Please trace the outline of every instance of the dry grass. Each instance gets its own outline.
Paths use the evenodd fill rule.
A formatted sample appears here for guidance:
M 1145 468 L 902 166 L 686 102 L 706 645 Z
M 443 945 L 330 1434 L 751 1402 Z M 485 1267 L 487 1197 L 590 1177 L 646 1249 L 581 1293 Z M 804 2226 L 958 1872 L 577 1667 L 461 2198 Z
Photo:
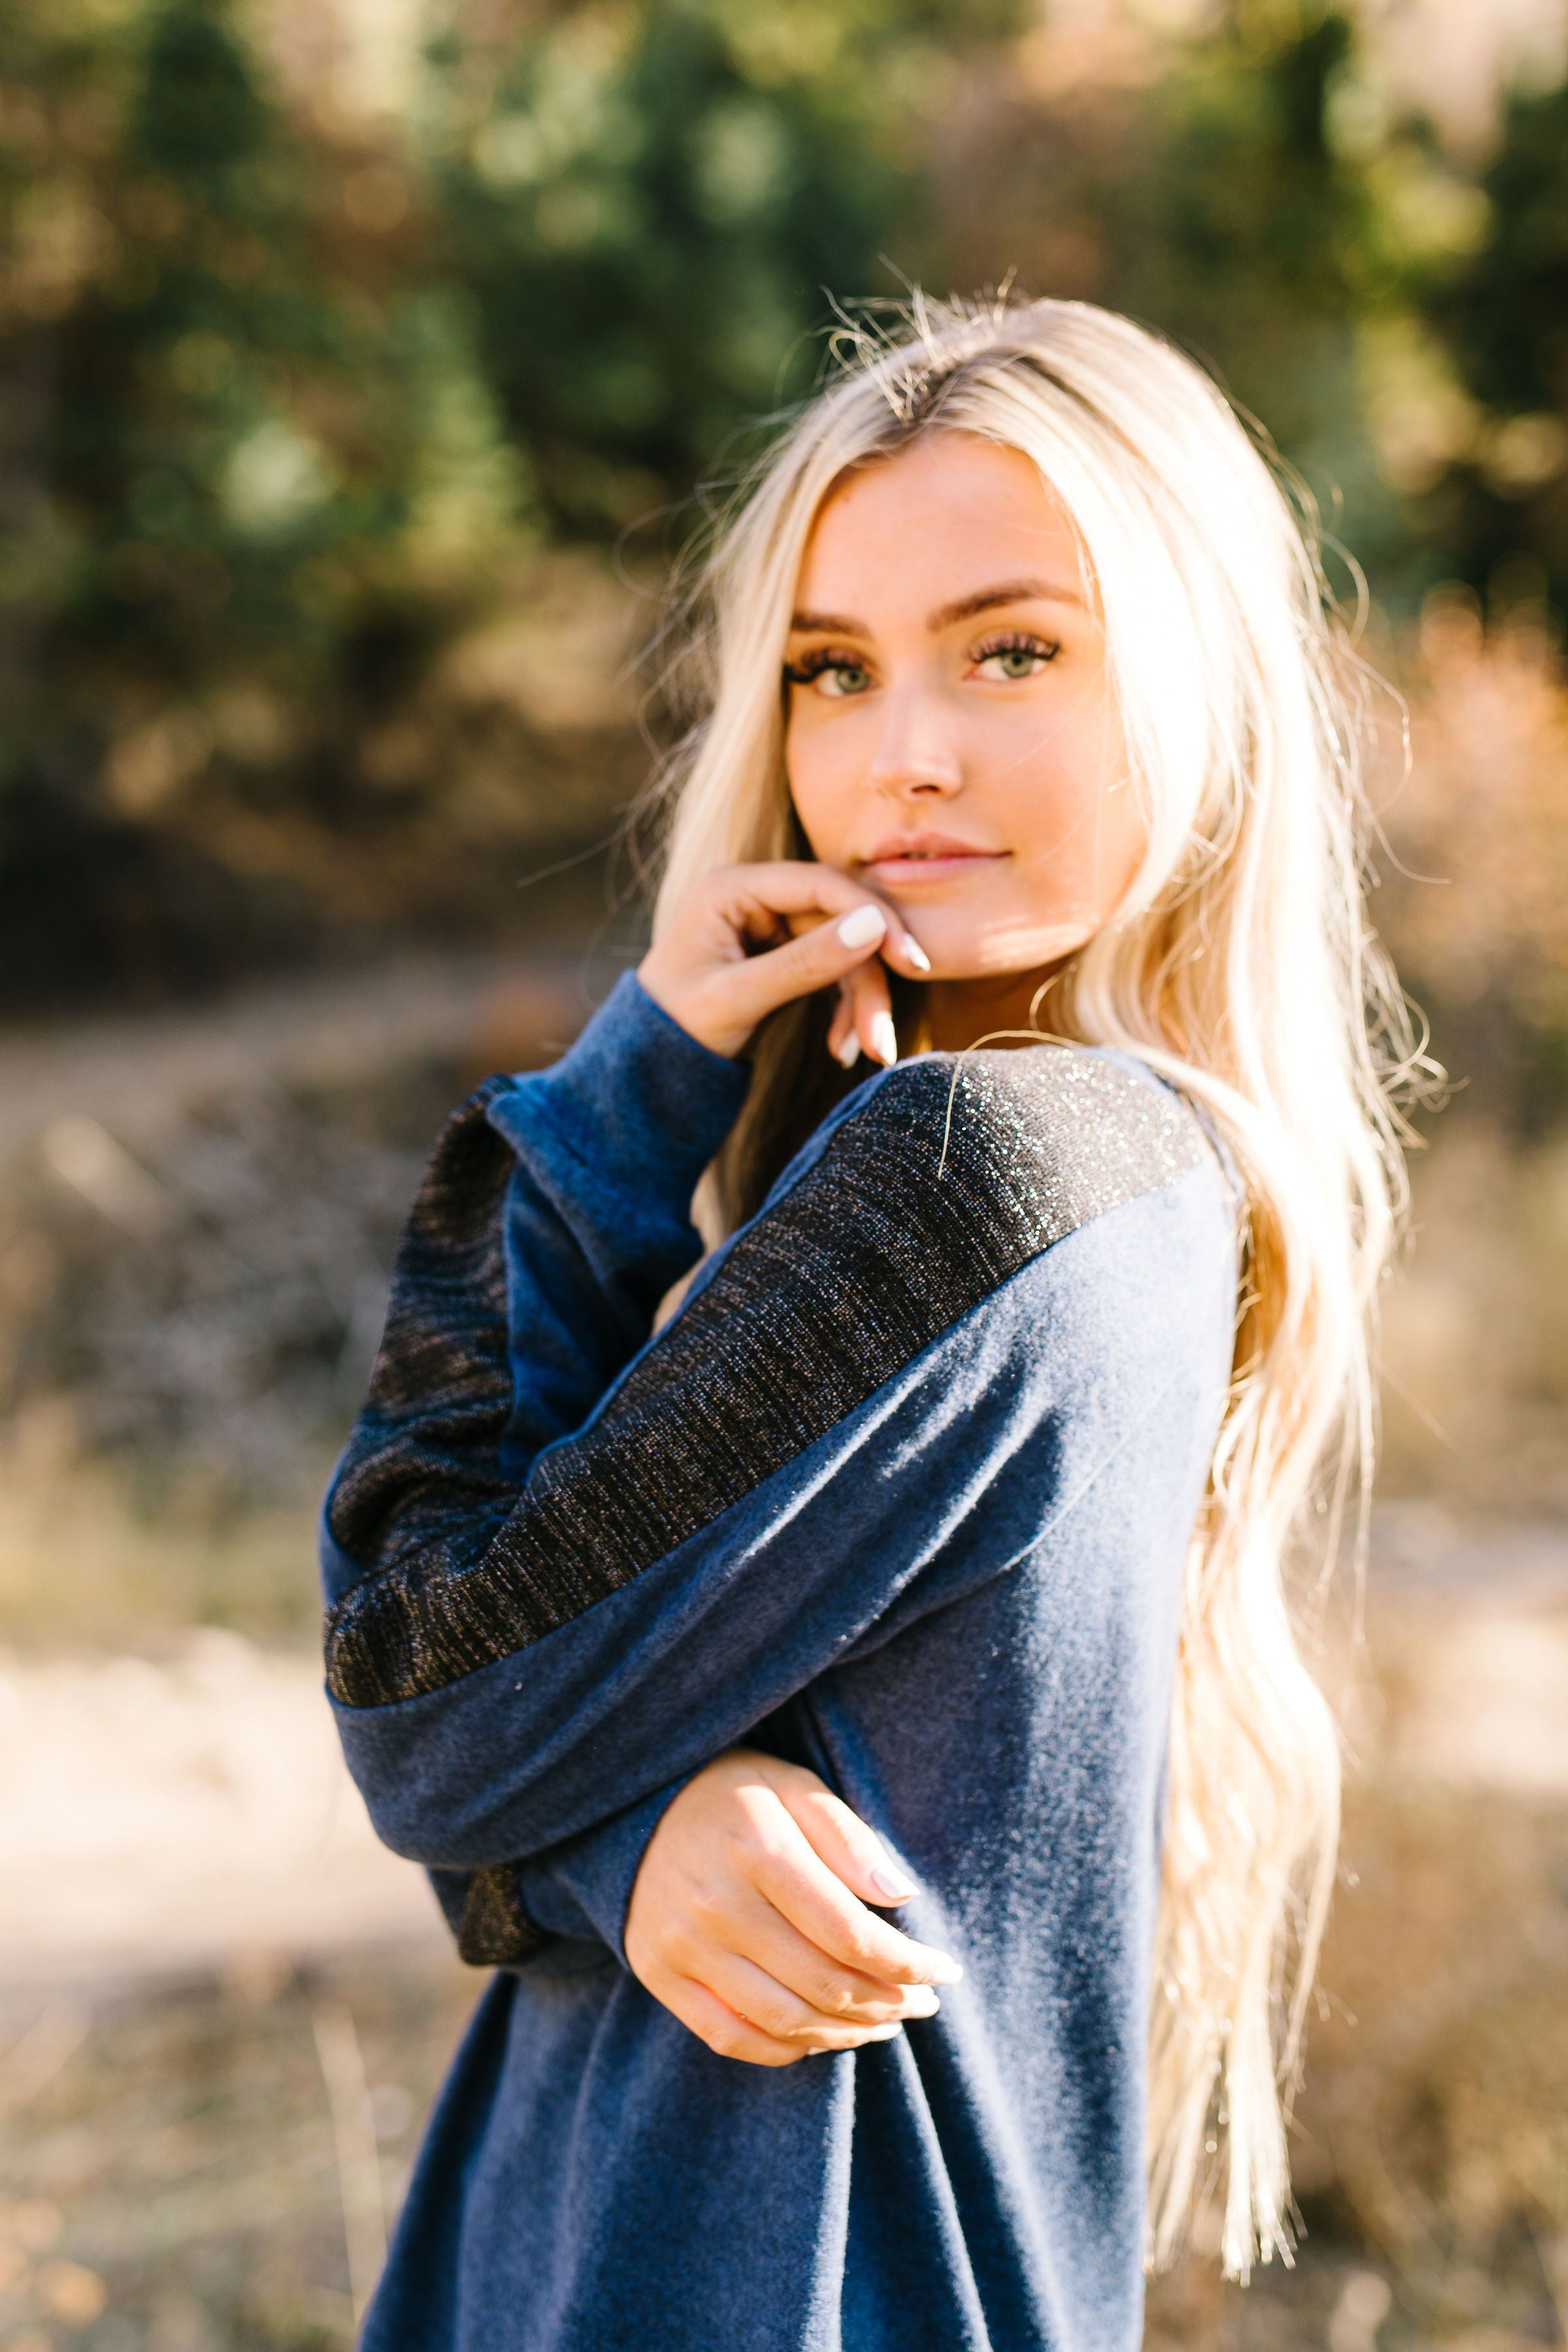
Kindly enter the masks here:
M 24 1649 L 137 1647 L 195 1625 L 229 1628 L 260 1639 L 310 1640 L 318 1624 L 314 1497 L 273 1504 L 224 1497 L 195 1478 L 141 1499 L 133 1469 L 83 1453 L 69 1409 L 44 1404 L 18 1419 L 8 1434 L 0 1482 L 0 1638 Z M 324 1488 L 331 1454 L 324 1450 L 303 1468 L 302 1483 Z
M 1373 1785 L 1354 1792 L 1345 1832 L 1346 1874 L 1322 1978 L 1323 2011 L 1313 2029 L 1293 2160 L 1305 2230 L 1294 2273 L 1265 2269 L 1247 2290 L 1221 2286 L 1206 2263 L 1156 2284 L 1151 2299 L 1151 2352 L 1288 2352 L 1325 2344 L 1334 2352 L 1516 2352 L 1568 2340 L 1568 1811 L 1500 1798 Z
M 1380 703 L 1379 813 L 1392 855 L 1381 859 L 1380 920 L 1400 960 L 1456 1009 L 1491 996 L 1510 999 L 1525 1015 L 1559 1023 L 1568 1013 L 1568 690 L 1558 642 L 1542 610 L 1528 604 L 1503 610 L 1489 623 L 1470 593 L 1450 588 L 1428 599 L 1416 640 L 1388 658 L 1408 694 L 1408 769 L 1394 711 Z
M 0 2340 L 13 2352 L 69 2344 L 88 2352 L 347 2352 L 354 2319 L 349 2254 L 397 2203 L 420 2119 L 477 1990 L 474 1977 L 436 1958 L 374 1955 L 306 1973 L 254 1967 L 95 2006 L 80 2047 L 14 2118 L 0 2154 Z M 377 2148 L 371 2182 L 345 2176 L 343 2094 L 324 2077 L 321 2052 L 344 2046 L 345 2019 L 362 2060 L 369 2096 L 364 2121 L 349 2116 L 350 2156 L 363 2168 L 362 2145 Z
M 1471 1117 L 1459 1104 L 1444 1115 L 1433 1149 L 1413 1162 L 1414 1206 L 1409 1244 L 1384 1301 L 1382 1494 L 1427 1496 L 1471 1507 L 1560 1512 L 1568 1505 L 1568 1133 L 1521 1141 L 1493 1118 Z
M 1521 605 L 1486 620 L 1473 597 L 1455 589 L 1430 599 L 1416 643 L 1388 657 L 1408 693 L 1408 764 L 1392 702 L 1384 702 L 1377 792 L 1386 837 L 1373 910 L 1407 983 L 1432 1019 L 1435 1049 L 1453 1082 L 1449 1107 L 1422 1121 L 1432 1148 L 1413 1155 L 1414 1215 L 1410 1244 L 1386 1305 L 1384 1493 L 1431 1494 L 1491 1509 L 1561 1511 L 1568 1502 L 1568 683 L 1556 643 L 1540 609 Z

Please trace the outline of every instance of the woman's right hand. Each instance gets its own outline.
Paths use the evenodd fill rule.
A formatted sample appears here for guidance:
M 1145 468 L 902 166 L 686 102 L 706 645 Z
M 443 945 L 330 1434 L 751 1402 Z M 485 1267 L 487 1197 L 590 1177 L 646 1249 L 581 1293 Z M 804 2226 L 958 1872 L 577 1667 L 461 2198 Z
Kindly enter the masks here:
M 744 1049 L 761 1021 L 788 1002 L 838 983 L 842 996 L 829 1033 L 829 1048 L 847 1066 L 862 1047 L 876 1060 L 889 1065 L 898 1057 L 883 961 L 910 978 L 929 972 L 929 960 L 891 906 L 835 867 L 810 861 L 781 860 L 716 867 L 697 883 L 637 969 L 643 989 L 687 1032 L 718 1054 L 733 1058 Z
M 765 2066 L 781 2067 L 815 2053 L 847 2049 L 896 2035 L 905 2020 L 931 2016 L 940 2005 L 933 1986 L 958 1980 L 963 1971 L 948 1956 L 909 1938 L 868 1906 L 894 1906 L 915 1892 L 873 1832 L 811 1771 L 742 1748 L 718 1757 L 691 1780 L 666 1810 L 645 1853 L 628 1906 L 623 1943 L 632 1971 L 653 1995 L 716 2053 Z

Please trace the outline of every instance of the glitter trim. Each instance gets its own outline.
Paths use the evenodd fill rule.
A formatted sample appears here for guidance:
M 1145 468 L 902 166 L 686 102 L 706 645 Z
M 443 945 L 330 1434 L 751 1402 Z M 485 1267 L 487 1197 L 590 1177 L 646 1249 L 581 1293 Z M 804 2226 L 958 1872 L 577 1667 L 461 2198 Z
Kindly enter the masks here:
M 517 1966 L 553 1939 L 530 1919 L 521 1902 L 519 1867 L 513 1863 L 479 1868 L 468 1880 L 457 1937 L 458 1955 L 467 1965 L 479 1967 Z
M 510 1403 L 500 1206 L 511 1156 L 482 1119 L 495 1080 L 448 1123 L 405 1237 L 386 1339 L 331 1507 L 332 1531 L 349 1555 L 378 1563 L 328 1617 L 328 1686 L 342 1706 L 369 1708 L 427 1695 L 542 1638 L 623 1586 L 784 1467 L 1029 1260 L 1106 1210 L 1167 1184 L 1211 1155 L 1195 1118 L 1178 1097 L 1080 1048 L 1037 1048 L 964 1056 L 925 1055 L 897 1067 L 834 1132 L 820 1158 L 738 1234 L 713 1273 L 626 1372 L 592 1426 L 541 1455 L 521 1497 L 501 1481 L 494 1456 Z

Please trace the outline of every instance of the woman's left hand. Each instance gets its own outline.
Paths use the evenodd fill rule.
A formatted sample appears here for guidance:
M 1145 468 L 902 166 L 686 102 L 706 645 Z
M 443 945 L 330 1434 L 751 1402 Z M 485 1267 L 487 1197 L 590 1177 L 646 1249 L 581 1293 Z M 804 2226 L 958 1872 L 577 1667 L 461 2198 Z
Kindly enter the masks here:
M 949 1957 L 902 1934 L 869 1906 L 897 1905 L 916 1892 L 874 1833 L 814 1772 L 739 1748 L 714 1759 L 671 1801 L 648 1844 L 630 1897 L 624 1937 L 628 1964 L 645 1987 L 717 2053 L 765 2066 L 781 2067 L 814 2053 L 852 2048 L 898 2033 L 906 2020 L 929 2016 L 940 2006 L 933 1987 L 955 1981 L 963 1972 Z

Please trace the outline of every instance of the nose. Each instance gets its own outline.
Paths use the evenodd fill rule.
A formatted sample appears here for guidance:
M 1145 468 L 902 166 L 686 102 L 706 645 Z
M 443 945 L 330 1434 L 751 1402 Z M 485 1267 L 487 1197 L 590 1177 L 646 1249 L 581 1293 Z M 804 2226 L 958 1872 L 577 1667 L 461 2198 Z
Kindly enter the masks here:
M 914 689 L 887 697 L 882 734 L 867 772 L 869 783 L 894 797 L 948 796 L 962 789 L 964 780 L 961 757 L 931 698 Z

